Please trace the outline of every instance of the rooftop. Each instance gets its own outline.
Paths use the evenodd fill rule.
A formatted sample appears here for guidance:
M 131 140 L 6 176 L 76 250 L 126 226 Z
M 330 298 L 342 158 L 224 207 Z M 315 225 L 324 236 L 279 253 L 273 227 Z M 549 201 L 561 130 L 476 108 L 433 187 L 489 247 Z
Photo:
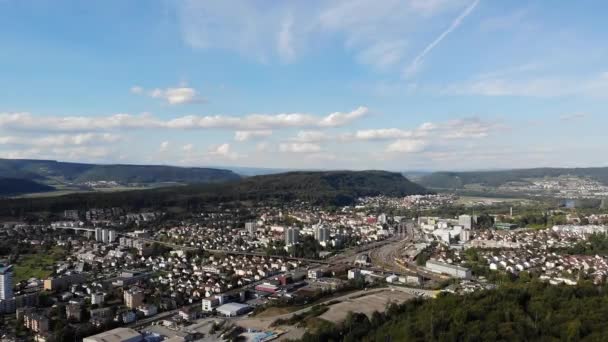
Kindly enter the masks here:
M 250 306 L 245 304 L 237 303 L 229 303 L 222 305 L 216 309 L 217 311 L 224 312 L 229 312 L 229 311 L 233 312 L 237 311 L 241 309 L 250 308 Z
M 112 330 L 111 330 L 95 335 L 84 338 L 82 342 L 112 342 L 135 341 L 139 341 L 144 339 L 141 334 L 134 330 L 129 328 L 117 328 Z
M 0 274 L 4 274 L 12 271 L 13 266 L 12 265 L 8 265 L 0 264 Z

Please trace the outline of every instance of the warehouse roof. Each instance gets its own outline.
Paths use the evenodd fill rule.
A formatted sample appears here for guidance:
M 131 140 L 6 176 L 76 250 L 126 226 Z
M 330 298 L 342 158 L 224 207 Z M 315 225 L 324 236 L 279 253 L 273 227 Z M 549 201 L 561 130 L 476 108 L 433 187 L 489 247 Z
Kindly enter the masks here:
M 95 335 L 84 338 L 82 342 L 118 342 L 129 341 L 129 342 L 136 341 L 140 341 L 144 339 L 141 334 L 134 330 L 129 328 L 117 328 L 112 330 L 111 330 Z
M 229 303 L 222 305 L 216 309 L 218 312 L 225 313 L 235 314 L 239 311 L 243 309 L 247 309 L 252 308 L 248 305 L 239 303 Z

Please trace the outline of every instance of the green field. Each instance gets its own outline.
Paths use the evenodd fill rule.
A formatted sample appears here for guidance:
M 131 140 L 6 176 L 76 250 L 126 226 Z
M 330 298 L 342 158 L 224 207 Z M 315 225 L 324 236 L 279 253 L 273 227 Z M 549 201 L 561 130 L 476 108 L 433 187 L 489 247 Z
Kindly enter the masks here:
M 18 261 L 14 267 L 14 278 L 16 283 L 34 277 L 41 279 L 45 279 L 51 275 L 53 271 L 55 263 L 63 258 L 64 250 L 60 248 L 56 247 L 47 253 L 29 254 L 20 256 Z

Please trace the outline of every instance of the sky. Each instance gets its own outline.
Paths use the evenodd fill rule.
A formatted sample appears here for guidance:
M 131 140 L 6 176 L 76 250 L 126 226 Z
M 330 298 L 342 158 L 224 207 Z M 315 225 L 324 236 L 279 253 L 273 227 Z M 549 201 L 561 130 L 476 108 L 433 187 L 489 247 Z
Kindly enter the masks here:
M 608 8 L 606 1 L 374 0 L 289 1 L 253 0 L 115 0 L 93 1 L 69 0 L 0 0 L 0 158 L 50 159 L 81 162 L 312 169 L 463 170 L 553 166 L 560 167 L 608 166 L 608 116 L 605 112 L 608 98 L 608 21 L 604 19 Z

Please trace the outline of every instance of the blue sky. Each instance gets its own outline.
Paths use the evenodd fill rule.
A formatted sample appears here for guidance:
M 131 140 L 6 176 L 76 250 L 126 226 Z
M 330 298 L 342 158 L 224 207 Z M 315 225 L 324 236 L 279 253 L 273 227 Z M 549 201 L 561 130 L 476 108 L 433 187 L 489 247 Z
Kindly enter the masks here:
M 41 158 L 83 162 L 298 168 L 334 168 L 407 170 L 484 169 L 548 166 L 608 166 L 606 155 L 608 116 L 604 113 L 608 92 L 608 23 L 604 18 L 608 5 L 602 1 L 557 2 L 553 1 L 426 0 L 244 1 L 134 1 L 0 0 L 0 158 Z

